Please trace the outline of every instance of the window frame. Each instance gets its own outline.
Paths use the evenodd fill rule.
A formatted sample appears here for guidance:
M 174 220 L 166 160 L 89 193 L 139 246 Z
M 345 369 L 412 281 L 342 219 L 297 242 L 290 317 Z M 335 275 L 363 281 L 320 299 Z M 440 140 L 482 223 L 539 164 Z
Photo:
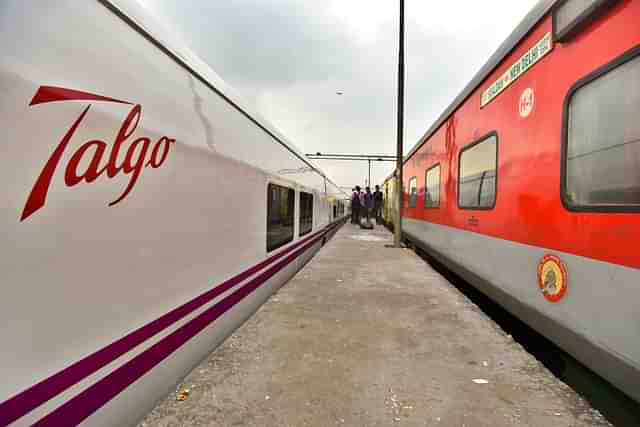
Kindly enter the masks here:
M 552 16 L 552 29 L 553 39 L 558 42 L 563 43 L 568 42 L 590 24 L 596 20 L 608 10 L 615 6 L 618 0 L 611 1 L 609 0 L 598 0 L 593 4 L 584 10 L 577 16 L 561 31 L 558 30 L 557 15 L 557 11 L 568 2 L 573 0 L 564 0 L 553 7 Z
M 413 176 L 409 178 L 408 182 L 407 191 L 408 189 L 407 196 L 407 208 L 417 208 L 418 204 L 417 205 L 418 191 L 418 187 L 417 176 Z M 416 190 L 415 197 L 415 203 L 412 207 L 411 202 L 411 184 L 412 180 L 415 180 L 416 185 L 415 186 Z
M 496 130 L 492 130 L 461 149 L 458 155 L 457 176 L 457 192 L 456 196 L 458 209 L 465 210 L 493 210 L 496 206 L 498 195 L 499 146 L 500 142 L 498 134 Z M 464 152 L 484 142 L 492 136 L 495 137 L 496 142 L 495 169 L 495 196 L 492 205 L 484 207 L 482 206 L 475 207 L 471 206 L 460 206 L 460 191 L 461 177 L 460 173 L 461 165 L 461 159 Z
M 437 162 L 425 170 L 425 175 L 424 198 L 424 208 L 429 209 L 440 209 L 441 184 L 442 169 L 440 166 L 440 162 Z M 438 205 L 426 205 L 427 199 L 427 176 L 428 172 L 437 167 L 440 167 L 438 178 Z
M 640 56 L 640 45 L 636 45 L 611 61 L 597 68 L 593 71 L 580 79 L 571 86 L 564 98 L 561 137 L 561 162 L 560 185 L 560 198 L 565 209 L 571 212 L 617 213 L 627 213 L 640 212 L 640 205 L 601 205 L 597 206 L 581 205 L 575 205 L 570 202 L 567 192 L 567 164 L 569 120 L 569 111 L 571 99 L 577 91 L 594 81 L 626 63 L 631 61 Z
M 266 248 L 266 252 L 270 253 L 283 247 L 292 242 L 296 239 L 295 232 L 296 211 L 295 206 L 296 193 L 295 189 L 287 185 L 284 185 L 278 182 L 268 181 L 266 191 L 267 195 L 266 218 L 266 234 L 265 238 Z M 292 230 L 291 237 L 274 247 L 270 247 L 269 242 L 269 216 L 270 192 L 269 190 L 272 185 L 278 187 L 286 189 L 289 193 L 293 191 L 293 199 L 294 203 L 293 210 L 293 225 Z
M 314 210 L 315 206 L 314 203 L 314 193 L 301 190 L 297 192 L 299 201 L 298 204 L 299 208 L 298 217 L 298 237 L 301 237 L 310 233 L 313 229 L 313 224 Z M 311 196 L 311 226 L 308 230 L 302 231 L 302 204 L 303 194 Z

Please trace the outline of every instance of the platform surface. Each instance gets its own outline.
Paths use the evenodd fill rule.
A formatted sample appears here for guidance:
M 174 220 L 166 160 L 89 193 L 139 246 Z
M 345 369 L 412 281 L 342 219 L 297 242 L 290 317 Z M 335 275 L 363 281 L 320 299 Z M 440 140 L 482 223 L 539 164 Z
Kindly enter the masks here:
M 493 426 L 604 426 L 609 424 L 572 390 L 554 377 L 454 287 L 409 249 L 386 248 L 393 236 L 381 227 L 367 232 L 347 223 L 303 270 L 284 286 L 248 321 L 185 378 L 175 391 L 189 390 L 188 398 L 179 402 L 173 392 L 141 422 L 140 426 L 278 426 Z

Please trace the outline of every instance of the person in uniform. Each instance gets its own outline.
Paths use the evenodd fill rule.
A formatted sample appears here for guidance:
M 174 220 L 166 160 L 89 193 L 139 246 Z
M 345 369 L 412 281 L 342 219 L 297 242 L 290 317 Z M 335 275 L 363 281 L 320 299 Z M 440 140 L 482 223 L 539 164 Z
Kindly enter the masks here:
M 359 224 L 360 220 L 361 201 L 360 192 L 360 187 L 356 186 L 354 189 L 351 200 L 352 218 L 352 224 Z
M 383 195 L 378 184 L 375 186 L 374 199 L 374 206 L 376 223 L 379 224 L 381 221 L 382 213 L 383 199 Z
M 366 191 L 364 194 L 364 201 L 365 213 L 367 221 L 368 222 L 370 222 L 371 217 L 373 213 L 375 204 L 374 203 L 374 196 L 371 192 L 371 191 L 370 187 L 366 187 Z

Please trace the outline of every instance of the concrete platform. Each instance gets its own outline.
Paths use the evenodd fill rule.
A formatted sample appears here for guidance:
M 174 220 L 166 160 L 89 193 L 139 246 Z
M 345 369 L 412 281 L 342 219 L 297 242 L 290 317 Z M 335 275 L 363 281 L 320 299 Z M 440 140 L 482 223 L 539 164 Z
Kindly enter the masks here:
M 146 417 L 140 426 L 457 426 L 604 426 L 609 424 L 571 389 L 559 381 L 427 264 L 408 249 L 384 248 L 393 237 L 379 226 L 373 231 L 363 231 L 347 223 L 304 269 L 278 292 L 242 327 L 187 377 L 177 390 L 189 389 L 188 399 L 179 402 L 173 393 Z

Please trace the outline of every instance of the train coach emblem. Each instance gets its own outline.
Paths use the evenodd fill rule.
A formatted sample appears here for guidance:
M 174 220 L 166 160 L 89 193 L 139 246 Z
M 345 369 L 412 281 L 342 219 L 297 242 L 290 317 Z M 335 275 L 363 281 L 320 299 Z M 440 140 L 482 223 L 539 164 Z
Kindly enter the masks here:
M 563 298 L 566 293 L 568 284 L 567 277 L 567 269 L 563 262 L 557 257 L 553 255 L 545 255 L 541 260 L 538 266 L 538 285 L 545 299 L 551 302 L 556 302 Z
M 535 98 L 533 89 L 528 88 L 523 91 L 520 98 L 518 107 L 520 116 L 524 118 L 528 117 L 532 111 L 534 107 Z
M 175 142 L 175 138 L 163 136 L 153 142 L 150 137 L 141 135 L 132 137 L 141 119 L 143 106 L 130 102 L 66 88 L 47 86 L 40 86 L 29 105 L 32 106 L 45 103 L 67 101 L 95 101 L 122 104 L 131 106 L 111 144 L 98 139 L 86 141 L 76 148 L 64 169 L 64 181 L 67 187 L 72 187 L 84 181 L 89 184 L 104 175 L 110 179 L 120 174 L 129 175 L 129 181 L 118 197 L 108 204 L 112 206 L 124 200 L 134 188 L 145 168 L 159 168 L 167 158 L 171 147 Z M 93 105 L 89 104 L 69 127 L 43 167 L 33 186 L 25 204 L 20 220 L 23 221 L 45 205 L 48 191 L 59 164 L 76 131 Z

